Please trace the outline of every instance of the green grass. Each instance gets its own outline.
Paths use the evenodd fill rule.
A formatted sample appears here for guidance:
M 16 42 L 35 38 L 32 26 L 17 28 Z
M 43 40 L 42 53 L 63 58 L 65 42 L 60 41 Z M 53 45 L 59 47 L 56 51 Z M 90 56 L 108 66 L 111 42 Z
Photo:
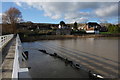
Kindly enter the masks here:
M 114 34 L 111 32 L 100 32 L 100 34 Z
M 100 34 L 117 34 L 119 33 L 111 32 L 100 32 Z

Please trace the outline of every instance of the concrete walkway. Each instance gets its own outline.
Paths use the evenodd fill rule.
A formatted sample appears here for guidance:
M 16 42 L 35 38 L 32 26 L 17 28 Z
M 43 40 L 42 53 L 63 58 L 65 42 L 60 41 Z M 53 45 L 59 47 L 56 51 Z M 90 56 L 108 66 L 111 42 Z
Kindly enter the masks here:
M 8 52 L 5 58 L 4 59 L 4 60 L 1 66 L 2 66 L 2 78 L 3 80 L 7 78 L 11 78 L 12 76 L 13 65 L 15 52 L 15 39 L 13 39 L 10 45 L 11 45 L 9 49 L 8 48 Z M 9 47 L 9 46 L 8 45 L 8 47 Z
M 12 78 L 16 78 L 16 80 L 20 79 L 21 78 L 31 78 L 29 75 L 29 71 L 26 64 L 26 61 L 20 61 L 22 62 L 18 61 L 21 60 L 22 56 L 21 58 L 19 54 L 21 53 L 22 55 L 22 51 L 19 51 L 22 49 L 18 46 L 20 46 L 20 44 L 18 44 L 18 41 L 19 37 L 15 37 L 7 43 L 6 46 L 5 45 L 1 51 L 0 49 L 1 53 L 1 57 L 0 60 L 1 58 L 0 73 L 0 79 L 5 80 L 7 79 L 12 80 Z M 17 62 L 15 61 L 18 60 Z M 17 75 L 19 76 L 16 76 Z
M 3 63 L 4 59 L 8 53 L 9 50 L 11 45 L 12 45 L 15 39 L 14 37 L 13 39 L 8 42 L 2 49 L 3 50 L 0 50 L 1 53 L 2 51 L 1 56 L 3 57 L 0 57 L 0 58 L 2 61 Z

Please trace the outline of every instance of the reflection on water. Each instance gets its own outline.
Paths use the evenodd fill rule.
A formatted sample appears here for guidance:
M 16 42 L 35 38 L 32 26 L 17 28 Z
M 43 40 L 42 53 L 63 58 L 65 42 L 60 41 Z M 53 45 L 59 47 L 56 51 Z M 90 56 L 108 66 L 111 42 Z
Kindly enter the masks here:
M 46 43 L 51 45 L 52 44 L 61 46 L 77 50 L 85 52 L 92 54 L 93 54 L 107 58 L 115 61 L 118 61 L 118 38 L 111 38 L 113 39 L 109 38 L 81 38 L 83 39 L 78 39 L 64 40 L 55 40 L 43 41 L 41 42 L 40 40 L 41 44 L 43 42 L 47 42 Z
M 87 73 L 81 70 L 81 71 L 74 70 L 76 69 L 71 68 L 71 66 L 67 65 L 66 67 L 65 63 L 60 60 L 50 56 L 37 51 L 33 51 L 35 52 L 31 52 L 33 53 L 29 55 L 32 56 L 29 58 L 33 58 L 29 61 L 29 65 L 33 68 L 31 68 L 30 73 L 33 79 L 34 78 L 86 78 L 89 76 L 86 74 Z
M 46 52 L 53 53 L 55 52 L 64 57 L 66 57 L 74 61 L 75 62 L 80 64 L 89 69 L 95 71 L 93 72 L 99 73 L 108 78 L 112 77 L 117 77 L 118 75 L 118 41 L 120 38 L 80 38 L 82 39 L 78 39 L 60 40 L 48 40 L 32 42 L 27 43 L 23 43 L 24 50 L 28 50 L 30 53 L 29 65 L 32 67 L 31 72 L 32 77 L 53 77 L 65 77 L 69 78 L 70 77 L 74 78 L 81 77 L 88 77 L 85 73 L 84 71 L 76 71 L 69 66 L 65 66 L 65 64 L 61 61 L 57 59 L 54 59 L 54 58 L 47 55 L 43 54 L 38 51 L 40 49 L 44 49 L 48 51 Z M 79 75 L 82 73 L 84 73 L 83 75 Z

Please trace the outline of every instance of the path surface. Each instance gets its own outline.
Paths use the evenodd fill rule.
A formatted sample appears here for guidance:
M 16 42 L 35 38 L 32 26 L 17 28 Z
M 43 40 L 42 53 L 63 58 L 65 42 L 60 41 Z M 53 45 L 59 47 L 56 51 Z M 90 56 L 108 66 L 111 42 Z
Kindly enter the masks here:
M 11 54 L 9 56 L 8 53 L 14 52 L 14 47 L 13 46 L 15 44 L 15 38 L 12 39 L 12 40 L 9 41 L 2 49 L 0 49 L 0 79 L 2 79 L 4 77 L 5 78 L 6 77 L 7 78 L 9 76 L 10 77 L 11 73 L 10 72 L 11 72 L 11 67 L 13 66 L 11 65 L 12 64 L 11 62 L 10 59 L 7 59 L 8 58 L 11 56 Z M 8 66 L 7 67 L 4 67 L 5 65 L 8 64 Z M 3 66 L 3 62 L 5 60 L 5 62 Z M 6 57 L 6 60 L 5 60 L 5 57 Z M 9 72 L 8 74 L 6 72 Z M 8 56 L 6 57 L 7 54 Z M 11 67 L 10 67 L 11 66 Z M 4 67 L 4 68 L 3 67 Z M 9 67 L 10 67 L 10 68 Z M 9 69 L 8 69 L 9 68 Z M 10 73 L 10 74 L 9 74 Z
M 4 56 L 4 58 L 3 62 L 1 66 L 2 66 L 2 78 L 4 79 L 13 77 L 12 76 L 13 64 L 14 60 L 15 50 L 15 39 L 14 39 L 9 43 L 11 44 L 8 44 L 6 49 L 5 50 L 7 49 L 8 50 L 4 52 L 8 54 L 4 54 L 7 56 Z
M 2 61 L 3 62 L 5 57 L 7 54 L 9 50 L 11 45 L 12 45 L 15 40 L 15 38 L 14 38 L 8 42 L 3 48 L 4 49 L 0 50 L 2 53 L 2 57 L 0 57 L 0 58 Z

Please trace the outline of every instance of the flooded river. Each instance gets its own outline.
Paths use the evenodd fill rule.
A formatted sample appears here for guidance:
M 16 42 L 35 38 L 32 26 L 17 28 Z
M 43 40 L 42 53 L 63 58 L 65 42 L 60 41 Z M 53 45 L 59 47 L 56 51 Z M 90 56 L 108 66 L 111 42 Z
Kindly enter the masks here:
M 45 49 L 47 52 L 52 53 L 56 52 L 58 54 L 65 58 L 67 58 L 70 60 L 74 61 L 74 62 L 79 64 L 86 69 L 93 71 L 93 72 L 101 75 L 106 78 L 117 78 L 118 76 L 118 64 L 120 64 L 120 62 L 118 59 L 118 43 L 120 39 L 120 38 L 80 38 L 78 39 L 60 40 L 46 40 L 31 42 L 27 42 L 23 43 L 23 46 L 24 50 L 28 50 L 29 52 L 29 56 L 28 65 L 31 66 L 30 74 L 31 74 L 33 78 L 55 78 L 84 78 L 88 77 L 88 76 L 85 71 L 78 71 L 74 69 L 71 68 L 71 66 L 67 66 L 60 60 L 44 54 L 37 50 L 41 49 Z

